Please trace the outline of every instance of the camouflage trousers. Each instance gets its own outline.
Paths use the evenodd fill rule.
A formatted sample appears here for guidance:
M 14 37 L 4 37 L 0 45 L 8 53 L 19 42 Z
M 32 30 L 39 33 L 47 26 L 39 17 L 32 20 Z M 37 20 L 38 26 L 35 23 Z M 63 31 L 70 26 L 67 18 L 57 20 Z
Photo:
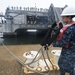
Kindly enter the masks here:
M 58 63 L 60 70 L 61 75 L 65 75 L 66 72 L 70 74 L 71 75 L 75 75 L 75 46 L 74 48 L 66 49 L 64 48 L 61 53 Z
M 69 73 L 71 75 L 75 75 L 75 68 L 68 70 L 68 71 L 64 69 L 60 68 L 60 75 L 65 75 L 65 73 Z

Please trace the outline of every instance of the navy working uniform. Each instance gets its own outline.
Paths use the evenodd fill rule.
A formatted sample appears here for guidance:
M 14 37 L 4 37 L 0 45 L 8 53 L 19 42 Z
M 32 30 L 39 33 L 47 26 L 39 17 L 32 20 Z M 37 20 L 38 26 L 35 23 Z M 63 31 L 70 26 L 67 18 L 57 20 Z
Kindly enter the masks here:
M 53 45 L 55 47 L 62 47 L 62 50 L 58 63 L 60 70 L 61 75 L 65 75 L 65 71 L 66 72 L 70 73 L 70 75 L 75 75 L 75 25 L 72 25 L 68 27 L 64 33 L 64 34 L 61 40 L 59 41 L 54 42 Z M 67 48 L 65 47 L 68 43 L 69 41 L 69 47 Z

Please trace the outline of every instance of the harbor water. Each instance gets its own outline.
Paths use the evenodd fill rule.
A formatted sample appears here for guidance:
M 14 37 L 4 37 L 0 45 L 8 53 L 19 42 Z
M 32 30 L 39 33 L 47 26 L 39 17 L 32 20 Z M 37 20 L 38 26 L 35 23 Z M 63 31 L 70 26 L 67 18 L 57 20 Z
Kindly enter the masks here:
M 1 38 L 0 42 L 0 46 L 2 41 L 5 45 L 20 45 L 33 44 L 40 44 L 42 41 L 45 35 L 40 34 L 42 35 L 40 36 L 39 34 L 39 36 L 36 34 L 31 34 L 27 35 L 20 35 L 16 36 L 18 35 L 14 36 L 9 36 Z
M 17 33 L 17 35 L 4 35 L 2 39 L 1 37 L 2 41 L 1 39 L 0 42 L 4 41 L 2 42 L 6 45 L 20 45 L 33 44 L 40 44 L 45 36 L 48 30 L 49 29 L 43 30 L 41 29 L 36 32 L 27 32 L 24 30 L 20 31 L 20 29 Z

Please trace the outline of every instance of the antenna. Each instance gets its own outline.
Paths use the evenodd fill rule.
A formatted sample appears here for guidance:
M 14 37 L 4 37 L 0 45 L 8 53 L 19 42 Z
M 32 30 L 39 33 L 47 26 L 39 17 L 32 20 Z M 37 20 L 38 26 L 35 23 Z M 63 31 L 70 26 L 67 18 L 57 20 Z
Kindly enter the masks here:
M 35 12 L 36 10 L 36 2 L 35 4 Z
M 36 2 L 35 4 L 35 14 L 37 17 L 37 11 L 36 8 L 37 10 L 36 6 Z

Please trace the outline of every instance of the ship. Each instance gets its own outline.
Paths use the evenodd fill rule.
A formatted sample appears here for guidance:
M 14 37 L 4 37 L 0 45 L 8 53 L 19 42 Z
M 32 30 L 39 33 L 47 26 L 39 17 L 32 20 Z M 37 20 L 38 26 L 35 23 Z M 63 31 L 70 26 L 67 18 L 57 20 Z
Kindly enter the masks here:
M 46 9 L 42 8 L 37 8 L 36 6 L 34 7 L 23 7 L 25 8 L 19 7 L 12 7 L 14 6 L 10 7 L 7 7 L 6 10 L 5 15 L 0 15 L 0 20 L 1 18 L 0 25 L 0 37 L 2 37 L 8 35 L 17 35 L 21 33 L 21 34 L 25 34 L 26 32 L 26 35 L 30 33 L 34 33 L 42 35 L 42 34 L 46 34 L 46 33 L 51 25 L 55 22 L 60 21 L 61 21 L 61 19 L 60 15 L 62 11 L 64 8 L 63 6 L 63 8 L 55 7 L 54 6 L 52 3 L 49 8 L 50 9 L 44 8 Z M 2 19 L 3 18 L 5 19 Z

